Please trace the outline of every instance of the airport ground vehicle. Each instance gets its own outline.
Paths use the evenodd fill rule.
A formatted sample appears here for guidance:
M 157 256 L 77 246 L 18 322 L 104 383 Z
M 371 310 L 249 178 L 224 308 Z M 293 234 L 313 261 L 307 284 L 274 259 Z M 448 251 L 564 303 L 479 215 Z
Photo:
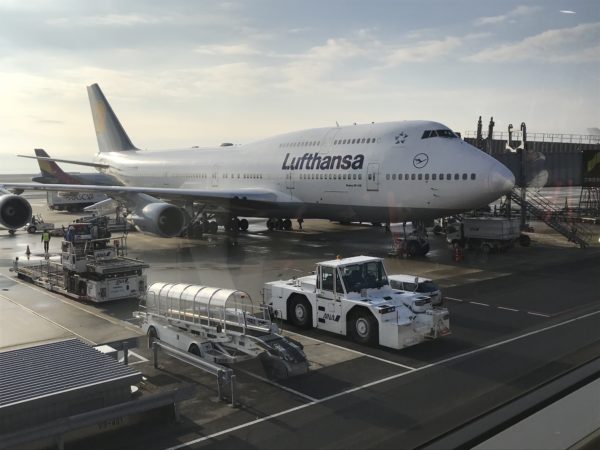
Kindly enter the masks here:
M 442 293 L 437 284 L 430 279 L 413 275 L 399 274 L 395 274 L 393 275 L 388 275 L 390 286 L 394 289 L 410 292 L 414 292 L 423 295 L 430 296 L 432 305 L 436 306 L 442 304 Z
M 492 216 L 484 216 L 480 217 L 464 217 L 462 221 L 453 223 L 448 225 L 446 237 L 448 244 L 457 245 L 464 248 L 479 248 L 485 253 L 495 250 L 503 250 L 511 247 L 521 237 L 519 220 L 515 218 L 511 218 Z
M 71 212 L 76 211 L 80 211 L 84 208 L 91 205 L 106 199 L 104 194 L 92 192 L 73 192 L 51 191 L 47 191 L 47 204 L 50 209 L 55 210 L 63 211 L 63 210 Z
M 146 277 L 144 270 L 149 266 L 142 261 L 127 257 L 126 236 L 112 238 L 108 230 L 88 224 L 71 224 L 61 244 L 60 261 L 49 259 L 35 262 L 23 263 L 16 258 L 11 271 L 15 272 L 19 278 L 24 279 L 51 291 L 55 291 L 79 300 L 100 302 L 139 297 L 146 290 Z
M 306 373 L 308 369 L 308 363 L 301 344 L 281 335 L 276 324 L 271 321 L 269 311 L 263 305 L 254 305 L 249 295 L 242 291 L 186 284 L 158 283 L 151 284 L 140 304 L 140 311 L 134 312 L 134 317 L 139 318 L 141 328 L 148 335 L 150 340 L 159 339 L 174 347 L 215 363 L 233 363 L 259 357 L 268 375 L 273 378 L 282 379 Z
M 300 327 L 308 328 L 314 327 L 338 334 L 351 336 L 356 342 L 378 344 L 396 349 L 400 349 L 430 339 L 434 339 L 450 333 L 448 309 L 433 307 L 429 297 L 413 293 L 395 291 L 389 284 L 382 258 L 359 256 L 316 263 L 316 274 L 284 281 L 266 282 L 263 293 L 265 304 L 271 307 L 275 316 L 287 320 Z
M 41 216 L 42 215 L 32 216 L 31 222 L 27 223 L 24 228 L 28 233 L 32 234 L 38 232 L 49 231 L 53 231 L 55 228 L 55 224 L 51 223 L 46 223 Z

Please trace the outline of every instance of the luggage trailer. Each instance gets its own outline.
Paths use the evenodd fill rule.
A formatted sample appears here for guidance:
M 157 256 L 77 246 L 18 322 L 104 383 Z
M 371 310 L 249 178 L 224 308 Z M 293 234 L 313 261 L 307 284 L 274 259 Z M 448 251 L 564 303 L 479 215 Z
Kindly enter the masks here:
M 268 308 L 263 305 L 255 305 L 248 294 L 242 291 L 196 285 L 167 283 L 158 282 L 151 285 L 140 303 L 140 310 L 133 313 L 142 329 L 148 335 L 150 346 L 155 338 L 179 349 L 193 354 L 208 361 L 220 364 L 230 364 L 258 357 L 270 379 L 284 379 L 306 373 L 309 365 L 301 344 L 295 340 L 282 336 L 277 325 L 271 321 Z

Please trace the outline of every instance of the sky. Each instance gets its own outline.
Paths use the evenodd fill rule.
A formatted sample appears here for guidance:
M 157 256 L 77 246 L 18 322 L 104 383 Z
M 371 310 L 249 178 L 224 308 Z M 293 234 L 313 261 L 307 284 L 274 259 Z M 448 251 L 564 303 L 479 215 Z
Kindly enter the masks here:
M 600 7 L 597 0 L 490 1 L 486 0 L 334 0 L 160 1 L 0 0 L 0 173 L 37 173 L 37 163 L 14 155 L 33 154 L 33 148 L 44 148 L 54 157 L 91 161 L 98 150 L 85 86 L 98 82 L 135 146 L 146 150 L 218 145 L 222 142 L 245 143 L 302 128 L 414 119 L 437 120 L 459 132 L 474 131 L 480 114 L 485 128 L 493 115 L 497 132 L 526 121 L 528 132 L 587 134 L 587 128 L 600 127 Z M 68 170 L 81 171 L 79 167 L 65 166 Z

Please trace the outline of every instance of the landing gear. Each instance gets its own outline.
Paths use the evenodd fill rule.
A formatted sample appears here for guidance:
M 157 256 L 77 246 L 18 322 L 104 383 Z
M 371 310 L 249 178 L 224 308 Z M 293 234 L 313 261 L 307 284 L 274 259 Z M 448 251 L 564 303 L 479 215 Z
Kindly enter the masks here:
M 269 231 L 278 230 L 292 231 L 292 223 L 290 219 L 279 219 L 269 218 L 267 221 L 267 227 Z

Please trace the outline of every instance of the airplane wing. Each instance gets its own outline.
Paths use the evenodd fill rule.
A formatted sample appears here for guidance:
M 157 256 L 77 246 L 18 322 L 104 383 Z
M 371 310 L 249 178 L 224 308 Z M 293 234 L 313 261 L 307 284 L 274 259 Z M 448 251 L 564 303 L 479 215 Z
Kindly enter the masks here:
M 227 204 L 238 201 L 244 201 L 264 203 L 271 203 L 281 201 L 295 201 L 290 196 L 279 192 L 260 188 L 246 188 L 233 191 L 224 189 L 209 190 L 178 188 L 168 188 L 121 186 L 86 185 L 62 184 L 18 183 L 6 183 L 0 182 L 0 188 L 23 191 L 28 190 L 74 192 L 97 192 L 106 194 L 110 197 L 121 198 L 131 194 L 144 194 L 154 196 L 162 199 L 195 201 L 202 203 Z
M 101 168 L 106 169 L 110 167 L 109 165 L 97 163 L 79 161 L 53 158 L 49 157 L 40 156 L 20 155 L 16 155 L 19 157 L 41 160 L 46 161 L 59 162 L 77 165 L 79 165 L 97 168 Z

